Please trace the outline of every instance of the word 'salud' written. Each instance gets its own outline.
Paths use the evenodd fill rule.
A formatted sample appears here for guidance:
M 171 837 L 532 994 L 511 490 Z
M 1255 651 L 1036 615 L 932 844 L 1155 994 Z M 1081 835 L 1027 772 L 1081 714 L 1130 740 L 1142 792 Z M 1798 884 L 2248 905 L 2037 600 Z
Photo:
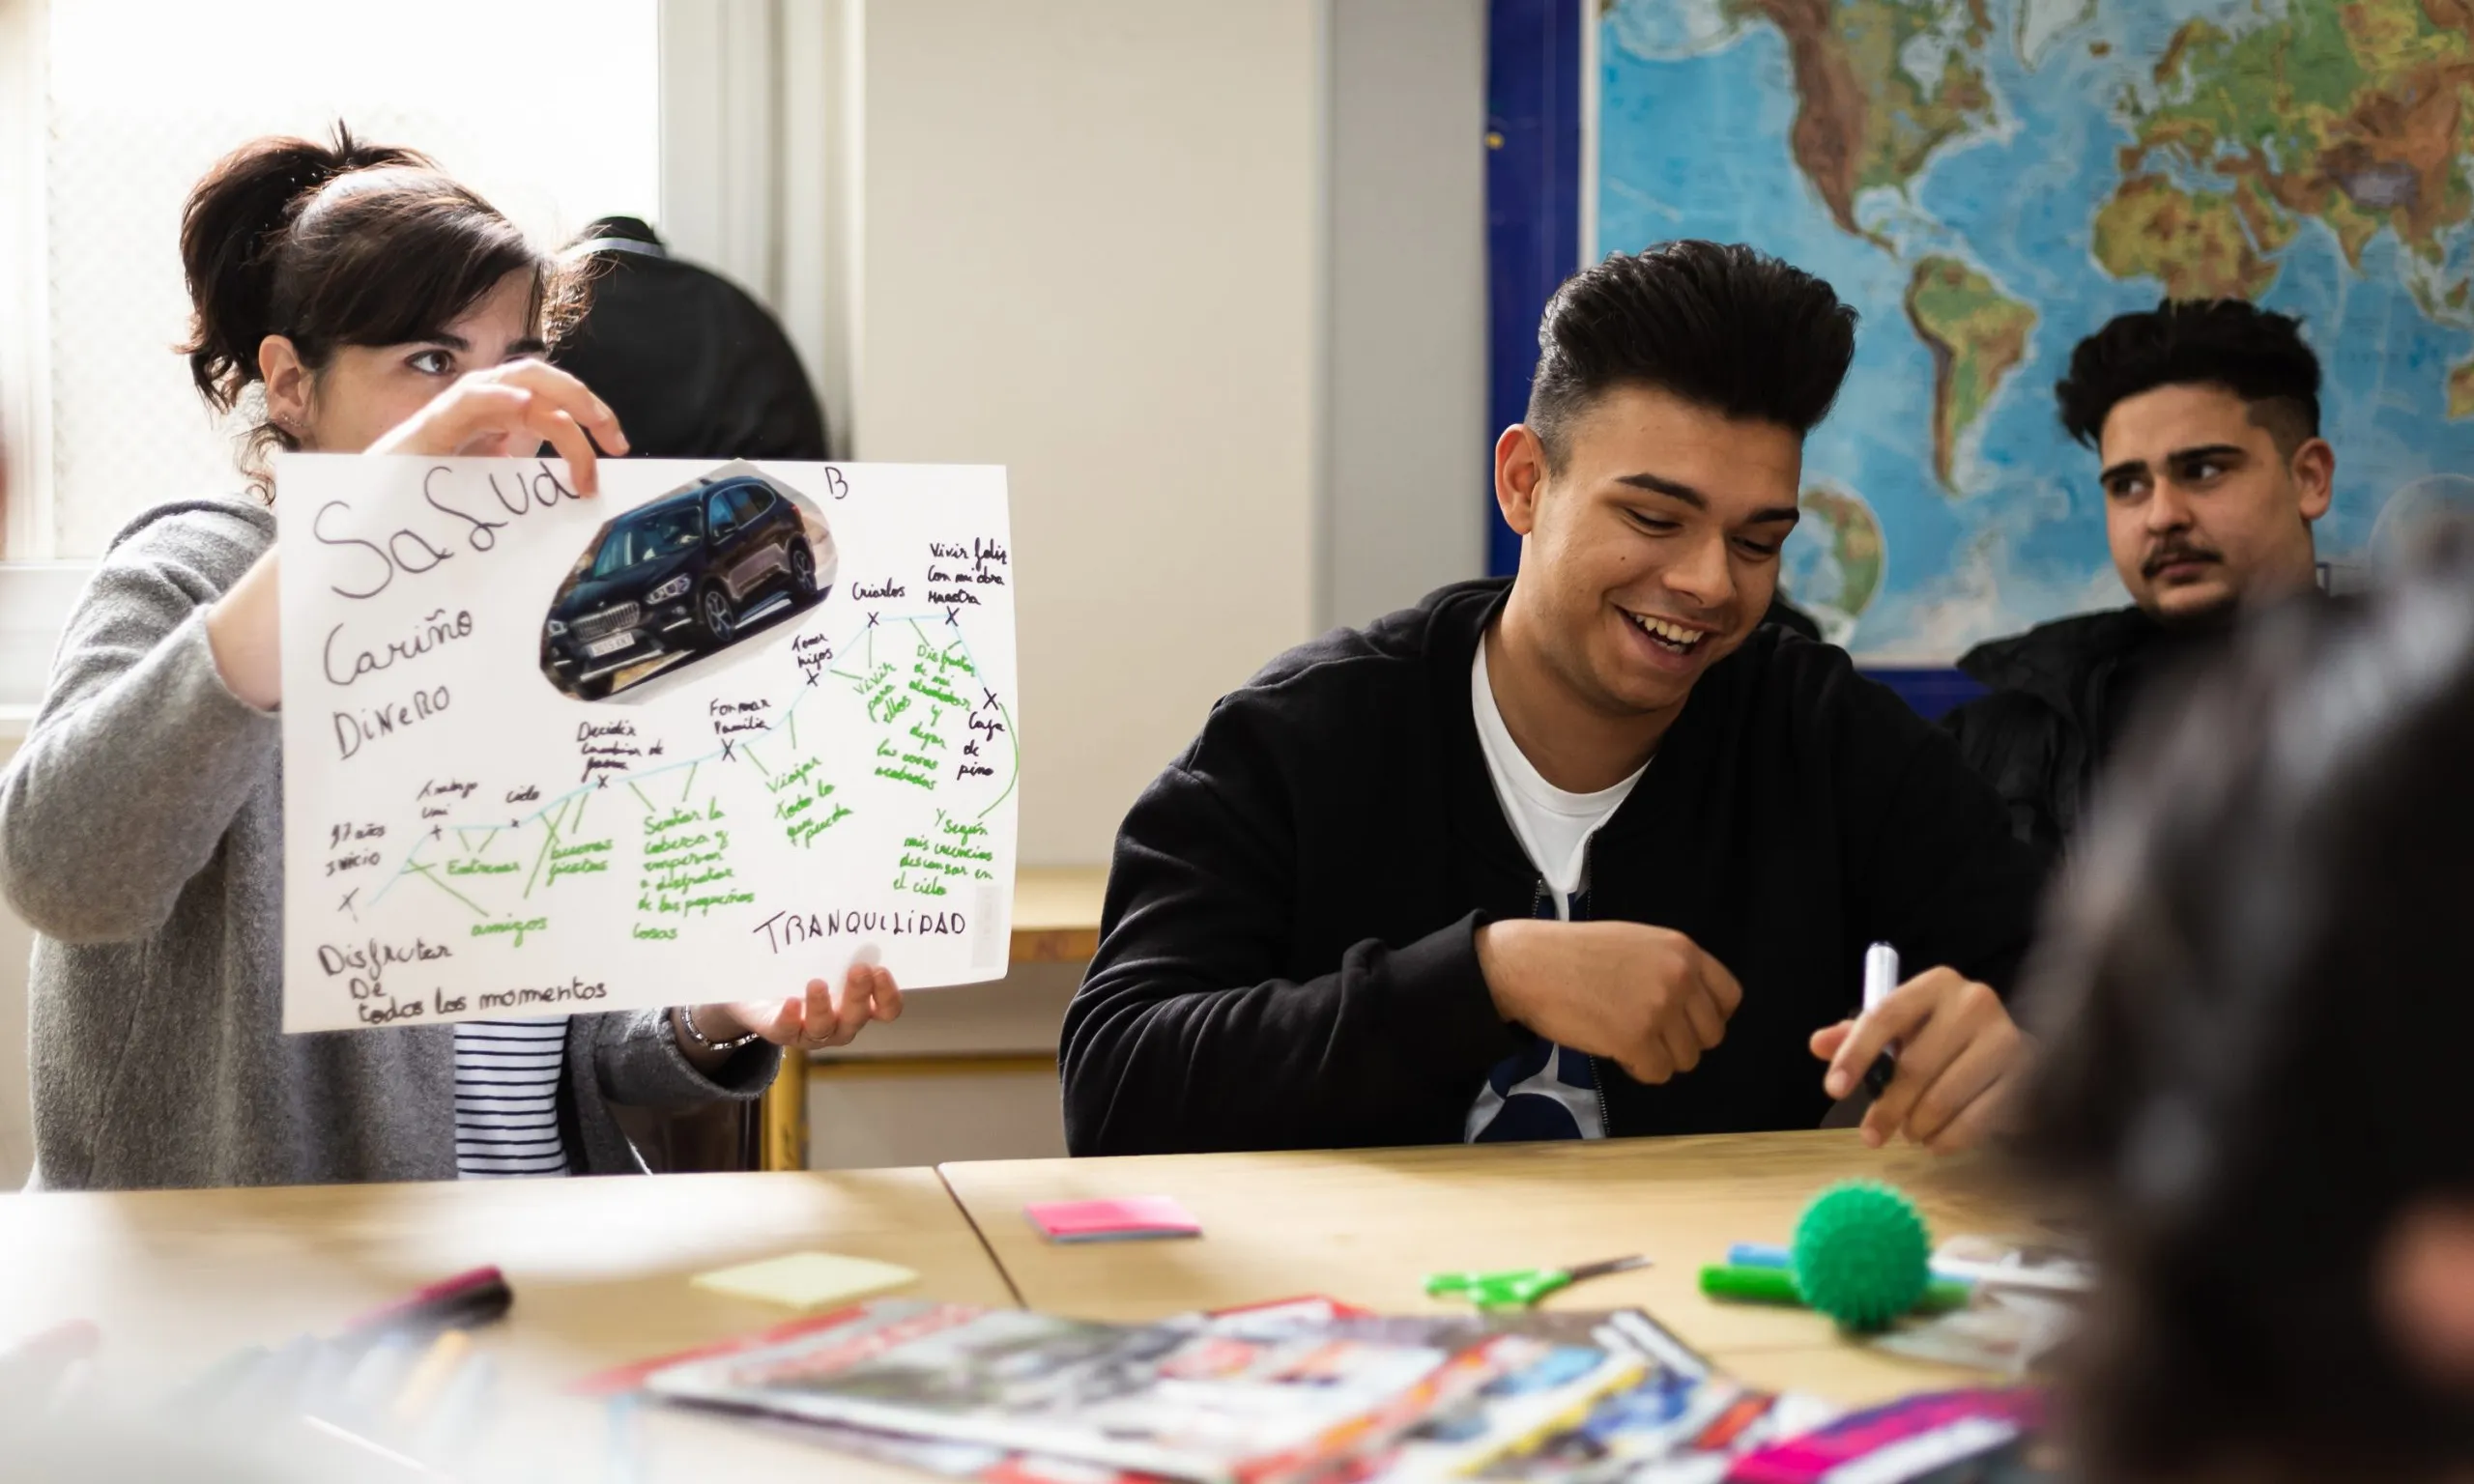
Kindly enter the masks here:
M 908 988 L 984 980 L 1003 973 L 1010 924 L 1019 781 L 1012 567 L 1002 470 L 974 467 L 607 461 L 599 497 L 581 497 L 558 461 L 295 456 L 280 461 L 286 838 L 286 1030 L 303 1031 L 789 997 L 868 950 Z

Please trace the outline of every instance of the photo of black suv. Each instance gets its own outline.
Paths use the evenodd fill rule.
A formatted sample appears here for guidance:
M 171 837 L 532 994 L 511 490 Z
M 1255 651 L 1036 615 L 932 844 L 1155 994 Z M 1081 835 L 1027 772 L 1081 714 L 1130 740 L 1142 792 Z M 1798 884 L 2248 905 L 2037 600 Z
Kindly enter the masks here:
M 541 669 L 552 684 L 572 697 L 593 701 L 727 646 L 783 615 L 804 609 L 830 593 L 838 562 L 834 541 L 820 510 L 806 497 L 746 464 L 734 464 L 603 524 L 554 596 L 541 635 Z

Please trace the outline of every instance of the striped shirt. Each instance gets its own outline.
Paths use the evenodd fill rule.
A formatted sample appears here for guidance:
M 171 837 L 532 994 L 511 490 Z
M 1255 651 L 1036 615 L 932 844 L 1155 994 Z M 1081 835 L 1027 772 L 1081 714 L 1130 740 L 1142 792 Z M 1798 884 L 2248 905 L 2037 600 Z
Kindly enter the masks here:
M 460 1178 L 566 1174 L 570 1167 L 560 1130 L 559 1105 L 568 1016 L 543 1018 L 469 1020 L 456 1024 L 454 1050 L 456 1148 Z

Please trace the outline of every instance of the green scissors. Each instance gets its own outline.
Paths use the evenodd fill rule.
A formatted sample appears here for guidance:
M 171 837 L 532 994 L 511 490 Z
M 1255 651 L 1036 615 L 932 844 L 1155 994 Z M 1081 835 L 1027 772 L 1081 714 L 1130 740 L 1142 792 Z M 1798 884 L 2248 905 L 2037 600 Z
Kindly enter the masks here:
M 1651 1259 L 1638 1254 L 1563 1269 L 1531 1269 L 1485 1272 L 1451 1272 L 1435 1274 L 1426 1280 L 1424 1291 L 1430 1297 L 1462 1297 L 1482 1309 L 1529 1307 L 1543 1298 L 1574 1282 L 1649 1266 Z

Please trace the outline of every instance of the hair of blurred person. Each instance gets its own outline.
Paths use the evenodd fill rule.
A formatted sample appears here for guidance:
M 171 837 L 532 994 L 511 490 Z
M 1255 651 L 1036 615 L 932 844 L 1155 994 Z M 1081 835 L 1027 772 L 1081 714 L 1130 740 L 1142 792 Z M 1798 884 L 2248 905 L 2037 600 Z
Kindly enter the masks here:
M 607 402 L 627 429 L 633 456 L 717 459 L 823 460 L 829 457 L 824 416 L 794 349 L 778 321 L 755 299 L 716 272 L 674 256 L 653 228 L 631 216 L 597 219 L 561 257 L 590 274 L 590 303 L 551 353 L 553 362 L 574 375 Z
M 189 335 L 181 346 L 201 397 L 217 414 L 234 410 L 249 388 L 293 366 L 306 380 L 302 394 L 314 405 L 320 381 L 345 348 L 405 348 L 407 364 L 384 372 L 402 385 L 399 394 L 359 398 L 385 414 L 415 413 L 459 374 L 450 328 L 516 273 L 530 276 L 534 355 L 579 311 L 578 280 L 534 250 L 512 222 L 417 151 L 360 141 L 338 122 L 328 144 L 289 136 L 258 138 L 223 158 L 194 186 L 184 209 L 180 249 L 193 312 Z M 304 447 L 299 420 L 271 413 L 245 435 L 243 462 L 262 496 L 273 497 L 264 463 L 269 450 Z
M 2047 1044 L 2024 1105 L 2021 1153 L 2090 1225 L 2103 1282 L 2072 1365 L 2087 1478 L 2413 1479 L 2474 1462 L 2474 1140 L 2465 1137 L 2465 1049 L 2474 1043 L 2474 940 L 2463 932 L 2474 793 L 2474 563 L 2461 530 L 2396 589 L 2365 607 L 2296 602 L 2258 614 L 2220 664 L 2137 726 L 2052 912 L 2023 994 Z

